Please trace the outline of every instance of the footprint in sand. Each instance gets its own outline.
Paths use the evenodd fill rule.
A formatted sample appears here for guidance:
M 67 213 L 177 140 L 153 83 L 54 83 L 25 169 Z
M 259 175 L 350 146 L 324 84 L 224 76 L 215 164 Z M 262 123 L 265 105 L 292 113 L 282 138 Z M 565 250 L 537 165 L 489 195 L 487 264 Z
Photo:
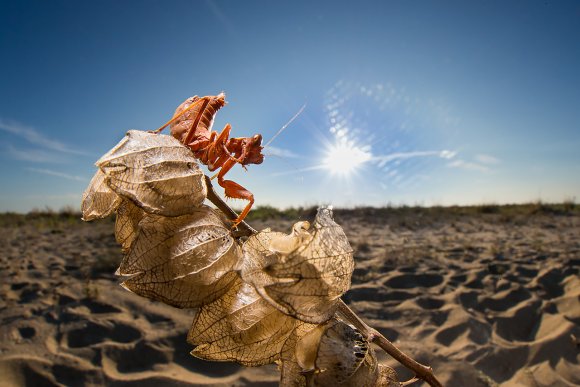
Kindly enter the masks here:
M 537 275 L 539 271 L 537 269 L 528 267 L 530 265 L 518 265 L 515 270 L 517 274 L 518 277 L 531 278 L 535 278 Z
M 102 353 L 104 363 L 108 361 L 115 365 L 117 372 L 122 373 L 130 373 L 143 372 L 151 369 L 155 366 L 162 364 L 167 364 L 172 361 L 173 349 L 171 348 L 157 346 L 151 343 L 140 341 L 128 348 L 116 345 L 108 345 L 103 348 Z
M 499 316 L 491 318 L 494 323 L 494 329 L 498 336 L 508 341 L 516 341 L 525 342 L 535 340 L 535 334 L 541 321 L 541 308 L 542 302 L 539 300 L 533 300 L 510 309 L 506 312 Z
M 122 310 L 112 305 L 96 301 L 92 299 L 86 298 L 80 301 L 80 303 L 88 308 L 92 314 L 102 314 L 117 313 L 121 313 Z
M 443 276 L 436 274 L 401 274 L 390 278 L 385 281 L 384 285 L 391 288 L 400 289 L 410 289 L 418 287 L 428 287 L 426 288 L 434 287 L 441 284 L 443 281 Z
M 52 374 L 61 385 L 68 386 L 104 385 L 102 374 L 98 370 L 92 369 L 84 369 L 77 366 L 71 366 L 64 364 L 56 364 L 52 366 Z
M 388 290 L 383 287 L 379 288 L 375 286 L 357 286 L 346 293 L 344 297 L 345 302 L 357 302 L 362 301 L 381 302 L 385 302 L 386 305 L 398 304 L 405 300 L 413 298 L 417 296 L 417 292 L 402 291 L 394 290 Z
M 142 335 L 140 331 L 132 326 L 116 322 L 108 321 L 105 326 L 91 321 L 82 322 L 81 327 L 76 327 L 69 330 L 64 334 L 64 340 L 69 348 L 79 348 L 88 347 L 102 342 L 106 340 L 114 341 L 120 343 L 129 343 L 140 339 Z
M 479 270 L 481 271 L 472 272 L 468 273 L 467 278 L 463 286 L 473 289 L 482 289 L 485 287 L 482 280 L 488 275 L 487 271 L 485 270 Z
M 502 312 L 512 308 L 522 302 L 531 298 L 531 293 L 526 289 L 520 286 L 516 286 L 512 285 L 512 288 L 507 290 L 501 291 L 491 297 L 483 298 L 479 303 L 480 310 L 485 312 L 490 311 Z
M 167 350 L 171 352 L 173 356 L 173 362 L 181 367 L 193 373 L 205 375 L 211 377 L 221 377 L 235 374 L 244 369 L 244 366 L 233 362 L 218 362 L 206 361 L 192 356 L 190 353 L 193 348 L 190 344 L 186 342 L 181 334 L 176 334 L 160 341 L 155 344 L 166 346 Z
M 57 386 L 54 380 L 51 363 L 47 360 L 27 355 L 4 359 L 0 363 L 0 373 L 2 381 L 2 385 L 11 386 Z
M 34 327 L 24 326 L 18 328 L 18 335 L 23 339 L 29 339 L 33 338 L 36 334 L 36 330 Z
M 430 310 L 439 309 L 444 305 L 445 305 L 445 301 L 443 300 L 438 299 L 430 297 L 420 297 L 415 300 L 415 303 L 419 306 L 424 309 Z
M 466 318 L 468 319 L 463 319 L 463 322 L 457 322 L 457 320 L 452 318 L 448 321 L 456 321 L 455 325 L 443 329 L 438 332 L 435 337 L 435 340 L 441 344 L 448 347 L 457 340 L 465 335 L 468 340 L 479 345 L 487 344 L 491 336 L 491 327 L 487 324 L 471 317 Z M 465 346 L 465 341 L 460 344 Z
M 541 298 L 547 299 L 551 299 L 559 297 L 563 295 L 564 291 L 562 283 L 565 277 L 562 272 L 559 268 L 553 268 L 548 270 L 542 271 L 538 276 L 535 281 L 539 287 L 539 294 Z

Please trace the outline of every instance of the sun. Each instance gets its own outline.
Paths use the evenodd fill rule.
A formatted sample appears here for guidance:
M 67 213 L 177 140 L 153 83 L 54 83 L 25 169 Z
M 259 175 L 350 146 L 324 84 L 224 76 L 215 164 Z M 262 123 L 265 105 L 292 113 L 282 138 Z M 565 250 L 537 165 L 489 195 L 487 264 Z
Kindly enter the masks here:
M 369 151 L 354 145 L 352 142 L 346 141 L 338 141 L 333 145 L 329 146 L 323 159 L 322 163 L 323 167 L 329 171 L 333 175 L 338 175 L 344 177 L 348 177 L 353 173 L 363 164 L 371 159 L 372 155 Z

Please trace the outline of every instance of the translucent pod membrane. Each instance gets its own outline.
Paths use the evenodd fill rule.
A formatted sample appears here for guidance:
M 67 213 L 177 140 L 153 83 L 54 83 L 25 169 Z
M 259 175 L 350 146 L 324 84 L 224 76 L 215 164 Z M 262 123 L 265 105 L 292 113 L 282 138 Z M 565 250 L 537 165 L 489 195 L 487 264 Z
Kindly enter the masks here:
M 139 234 L 138 230 L 139 222 L 142 220 L 146 213 L 141 209 L 128 200 L 123 200 L 116 210 L 115 231 L 115 236 L 116 240 L 121 246 L 122 252 L 126 255 L 130 250 L 131 246 Z
M 236 277 L 233 271 L 241 258 L 241 249 L 220 217 L 214 210 L 202 205 L 207 193 L 204 177 L 191 152 L 173 137 L 131 130 L 115 147 L 97 161 L 98 170 L 84 194 L 82 203 L 83 219 L 88 220 L 106 217 L 116 211 L 115 235 L 125 255 L 116 274 L 127 278 L 122 284 L 125 288 L 142 296 L 182 308 L 193 308 L 211 302 L 225 293 Z
M 323 323 L 334 315 L 340 298 L 350 287 L 352 273 L 354 269 L 353 251 L 341 227 L 333 221 L 331 208 L 320 208 L 312 226 L 305 222 L 296 223 L 289 235 L 277 232 L 273 232 L 268 229 L 250 237 L 242 247 L 244 256 L 241 271 L 244 280 L 254 285 L 261 296 L 282 312 L 309 323 Z
M 297 326 L 304 323 L 282 313 L 273 307 L 260 296 L 250 284 L 244 282 L 238 277 L 226 293 L 220 298 L 215 301 L 200 308 L 194 320 L 187 341 L 197 347 L 190 354 L 203 359 L 218 361 L 235 361 L 248 366 L 257 366 L 271 363 L 279 359 L 282 348 L 286 340 Z
M 130 130 L 124 138 L 112 149 L 95 163 L 104 175 L 104 181 L 107 186 L 118 195 L 132 201 L 146 212 L 166 216 L 180 216 L 190 213 L 206 199 L 207 191 L 203 173 L 198 166 L 196 160 L 191 151 L 174 138 L 170 136 L 150 133 L 142 131 Z
M 105 181 L 106 175 L 100 170 L 98 170 L 90 182 L 89 185 L 83 194 L 81 208 L 83 221 L 90 221 L 107 217 L 113 213 L 120 204 L 122 199 L 107 185 Z
M 195 308 L 210 302 L 223 295 L 232 284 L 236 277 L 234 270 L 241 256 L 240 247 L 231 235 L 229 228 L 225 225 L 215 211 L 206 206 L 196 207 L 192 214 L 175 217 L 165 217 L 144 212 L 129 202 L 124 202 L 118 212 L 116 227 L 116 238 L 122 245 L 125 255 L 116 274 L 128 277 L 121 285 L 127 289 L 139 295 L 181 308 Z
M 296 329 L 285 343 L 282 353 L 282 372 L 280 386 L 286 387 L 319 386 L 343 386 L 364 387 L 385 386 L 392 387 L 400 385 L 397 379 L 396 374 L 391 368 L 378 364 L 374 352 L 365 338 L 353 327 L 339 320 L 334 319 L 310 329 Z

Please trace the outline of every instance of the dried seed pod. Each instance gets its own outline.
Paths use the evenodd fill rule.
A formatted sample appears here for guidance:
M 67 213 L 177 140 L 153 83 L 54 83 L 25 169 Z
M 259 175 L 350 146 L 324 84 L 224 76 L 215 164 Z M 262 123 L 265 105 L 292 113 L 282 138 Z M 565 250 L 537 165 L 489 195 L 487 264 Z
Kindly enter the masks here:
M 259 293 L 274 306 L 284 313 L 309 323 L 322 323 L 334 316 L 340 296 L 349 289 L 354 265 L 352 250 L 341 227 L 333 221 L 331 208 L 320 208 L 311 228 L 308 222 L 300 222 L 294 225 L 292 233 L 288 235 L 268 230 L 263 231 L 250 237 L 242 247 L 244 256 L 241 273 L 244 280 L 253 284 Z
M 315 364 L 321 337 L 324 333 L 327 327 L 327 323 L 318 325 L 305 323 L 297 327 L 288 338 L 283 347 L 281 353 L 281 365 L 280 369 L 281 373 L 280 386 L 285 387 L 306 387 L 306 375 L 315 371 Z
M 122 252 L 127 254 L 138 234 L 138 226 L 140 221 L 142 220 L 146 213 L 132 202 L 128 200 L 122 200 L 122 202 L 116 210 L 115 231 L 115 236 L 116 240 L 121 246 Z
M 358 330 L 343 322 L 335 320 L 329 324 L 321 336 L 315 363 L 315 372 L 307 377 L 310 386 L 328 386 L 333 384 L 359 386 L 375 386 L 375 382 L 378 376 L 378 365 L 374 352 L 367 341 Z
M 281 373 L 279 387 L 306 387 L 306 384 L 305 369 L 309 369 L 308 366 L 299 364 L 298 357 L 302 353 L 304 358 L 311 358 L 315 359 L 316 353 L 316 348 L 311 348 L 310 341 L 301 342 L 301 340 L 305 335 L 318 327 L 316 324 L 305 324 L 294 329 L 284 344 L 280 354 L 280 371 Z M 322 324 L 318 326 L 324 326 Z M 319 344 L 315 343 L 316 346 Z
M 187 341 L 197 347 L 190 354 L 203 359 L 218 361 L 235 361 L 248 366 L 257 366 L 271 363 L 279 359 L 280 352 L 288 336 L 300 322 L 280 312 L 264 300 L 260 296 L 251 285 L 244 282 L 238 277 L 235 282 L 223 296 L 211 303 L 200 308 L 194 320 Z
M 105 218 L 113 213 L 121 203 L 121 198 L 105 184 L 105 176 L 102 171 L 98 170 L 93 177 L 83 195 L 81 207 L 82 215 L 82 219 L 85 221 L 90 221 L 96 219 Z
M 380 385 L 389 386 L 399 386 L 396 376 L 393 369 L 378 364 L 374 352 L 365 338 L 353 327 L 339 320 L 333 319 L 308 331 L 294 331 L 285 344 L 282 353 L 282 372 L 280 385 L 284 387 L 329 386 L 334 385 L 360 387 L 366 386 L 370 387 Z M 392 382 L 396 384 L 386 384 Z
M 375 386 L 392 387 L 400 387 L 401 385 L 398 378 L 396 371 L 392 368 L 383 364 L 379 364 L 379 374 L 375 384 Z
M 116 231 L 118 240 L 123 244 L 126 254 L 117 272 L 120 276 L 130 276 L 121 284 L 127 289 L 145 297 L 161 301 L 170 305 L 182 308 L 194 308 L 210 302 L 223 295 L 232 284 L 237 275 L 233 272 L 241 256 L 240 247 L 231 235 L 230 230 L 213 210 L 206 206 L 196 207 L 192 214 L 176 217 L 166 217 L 145 213 L 129 203 L 121 207 Z
M 167 216 L 178 216 L 190 213 L 205 200 L 207 193 L 203 172 L 199 168 L 192 152 L 173 137 L 134 130 L 130 130 L 124 138 L 112 149 L 98 160 L 96 164 L 106 176 L 105 182 L 115 193 L 132 201 L 147 212 Z

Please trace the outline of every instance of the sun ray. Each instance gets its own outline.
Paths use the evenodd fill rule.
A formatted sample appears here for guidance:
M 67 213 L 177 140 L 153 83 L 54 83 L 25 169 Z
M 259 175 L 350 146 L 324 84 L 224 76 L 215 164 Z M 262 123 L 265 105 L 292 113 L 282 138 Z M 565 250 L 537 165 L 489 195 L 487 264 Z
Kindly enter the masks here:
M 351 142 L 347 141 L 338 141 L 333 145 L 329 146 L 323 159 L 322 162 L 323 167 L 328 170 L 331 174 L 345 177 L 349 177 L 354 172 L 364 163 L 372 159 L 372 153 L 362 148 L 355 145 Z

